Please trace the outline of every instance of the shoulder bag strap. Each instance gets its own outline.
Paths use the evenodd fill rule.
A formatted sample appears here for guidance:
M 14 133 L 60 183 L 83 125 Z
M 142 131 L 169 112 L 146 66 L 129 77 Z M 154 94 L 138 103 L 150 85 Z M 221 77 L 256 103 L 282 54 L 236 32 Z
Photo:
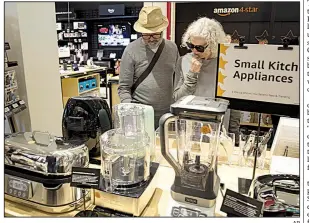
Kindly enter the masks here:
M 165 45 L 165 40 L 163 39 L 159 47 L 151 61 L 149 65 L 146 69 L 136 81 L 132 86 L 131 89 L 131 94 L 133 94 L 137 88 L 146 78 L 150 73 L 152 70 L 154 66 L 158 60 L 162 52 Z

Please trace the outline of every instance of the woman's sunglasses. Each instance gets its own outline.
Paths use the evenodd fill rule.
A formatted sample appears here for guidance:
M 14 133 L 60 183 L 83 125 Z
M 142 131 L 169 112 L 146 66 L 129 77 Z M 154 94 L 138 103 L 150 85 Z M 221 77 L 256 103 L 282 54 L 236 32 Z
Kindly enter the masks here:
M 192 49 L 196 49 L 198 52 L 203 53 L 208 46 L 207 44 L 207 46 L 195 45 L 191 43 L 187 42 L 186 45 L 187 43 L 188 48 L 192 50 Z
M 153 39 L 160 39 L 162 35 L 162 33 L 158 34 L 142 34 L 142 38 L 145 40 L 149 40 L 152 36 Z

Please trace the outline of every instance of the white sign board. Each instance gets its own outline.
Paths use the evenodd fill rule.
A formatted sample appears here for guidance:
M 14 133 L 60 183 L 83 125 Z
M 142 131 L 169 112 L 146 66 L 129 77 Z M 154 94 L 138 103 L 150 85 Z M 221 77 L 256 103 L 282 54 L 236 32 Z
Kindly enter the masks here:
M 299 105 L 299 78 L 300 74 L 299 59 L 299 46 L 292 46 L 294 50 L 278 50 L 279 45 L 247 44 L 248 49 L 239 49 L 234 47 L 234 44 L 220 44 L 219 59 L 219 65 L 217 77 L 217 96 L 222 97 L 265 102 L 292 105 Z
M 70 57 L 70 48 L 65 46 L 63 47 L 58 47 L 58 54 L 59 58 L 65 58 Z

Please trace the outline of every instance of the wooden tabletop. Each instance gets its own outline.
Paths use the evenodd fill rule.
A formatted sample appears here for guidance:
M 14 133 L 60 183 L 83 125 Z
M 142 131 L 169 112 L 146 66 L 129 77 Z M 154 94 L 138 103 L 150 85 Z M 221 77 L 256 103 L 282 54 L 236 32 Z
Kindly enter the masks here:
M 170 189 L 174 181 L 174 177 L 175 175 L 174 171 L 171 167 L 162 156 L 160 151 L 158 147 L 156 149 L 156 162 L 161 163 L 154 178 L 152 182 L 156 184 L 156 190 L 151 200 L 146 208 L 142 214 L 142 216 L 166 216 L 166 212 L 167 206 L 171 197 Z M 224 183 L 225 189 L 229 189 L 238 192 L 238 179 L 239 177 L 248 179 L 252 179 L 253 168 L 244 166 L 221 164 L 223 165 L 218 165 L 218 174 L 221 180 L 221 183 Z M 7 200 L 5 200 L 5 216 L 28 217 L 32 216 L 57 217 L 71 217 L 75 215 L 79 210 L 63 214 L 51 214 L 21 206 L 17 204 Z M 219 191 L 216 203 L 215 210 L 215 216 L 226 216 L 226 214 L 220 211 L 221 206 L 223 199 L 222 195 Z M 256 169 L 256 177 L 265 174 L 269 174 L 269 169 Z M 100 168 L 100 165 L 90 165 L 90 168 Z M 171 153 L 175 156 L 176 154 L 176 150 L 172 148 Z M 233 155 L 237 160 L 238 152 L 234 152 Z M 172 141 L 170 145 L 174 144 Z

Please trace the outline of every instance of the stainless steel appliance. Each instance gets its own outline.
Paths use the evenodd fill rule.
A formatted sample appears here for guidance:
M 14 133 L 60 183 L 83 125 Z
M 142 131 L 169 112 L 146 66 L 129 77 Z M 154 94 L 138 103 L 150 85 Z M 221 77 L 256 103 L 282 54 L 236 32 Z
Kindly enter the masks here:
M 71 173 L 72 167 L 88 167 L 89 161 L 88 148 L 83 144 L 75 145 L 67 143 L 60 138 L 55 137 L 43 132 L 25 132 L 11 135 L 5 138 L 5 149 L 4 153 L 5 161 L 5 199 L 7 199 L 29 207 L 52 213 L 61 213 L 73 210 L 83 204 L 82 195 L 82 191 L 78 188 L 70 187 Z M 86 200 L 90 200 L 90 194 L 87 190 Z
M 300 213 L 300 180 L 299 176 L 286 174 L 271 174 L 267 175 L 263 175 L 256 178 L 252 183 L 250 191 L 253 198 L 258 200 L 264 203 L 263 212 L 263 217 L 288 217 L 286 216 L 295 217 L 299 217 Z
M 101 150 L 101 165 L 102 181 L 100 189 L 95 191 L 95 205 L 125 213 L 131 214 L 135 216 L 140 216 L 153 194 L 155 189 L 152 179 L 158 167 L 157 164 L 151 163 L 150 158 L 155 133 L 152 123 L 152 132 L 146 127 L 147 119 L 154 121 L 153 109 L 148 106 L 137 104 L 120 104 L 113 108 L 115 120 L 115 128 L 106 132 L 102 135 L 100 140 Z M 149 136 L 153 133 L 153 137 Z
M 173 207 L 171 216 L 183 216 L 185 212 L 190 216 L 203 216 L 210 215 L 202 212 L 205 211 L 196 207 L 206 208 L 210 208 L 214 207 L 220 185 L 220 180 L 217 174 L 217 152 L 220 140 L 219 139 L 222 122 L 225 113 L 228 107 L 228 101 L 194 96 L 185 96 L 170 106 L 171 113 L 166 114 L 160 118 L 160 136 L 161 152 L 163 156 L 173 168 L 175 172 L 175 178 L 174 183 L 171 188 L 172 199 L 180 203 Z M 168 127 L 171 122 L 175 122 L 176 132 L 176 140 L 177 144 L 176 148 L 176 156 L 173 156 L 169 147 L 168 138 Z

